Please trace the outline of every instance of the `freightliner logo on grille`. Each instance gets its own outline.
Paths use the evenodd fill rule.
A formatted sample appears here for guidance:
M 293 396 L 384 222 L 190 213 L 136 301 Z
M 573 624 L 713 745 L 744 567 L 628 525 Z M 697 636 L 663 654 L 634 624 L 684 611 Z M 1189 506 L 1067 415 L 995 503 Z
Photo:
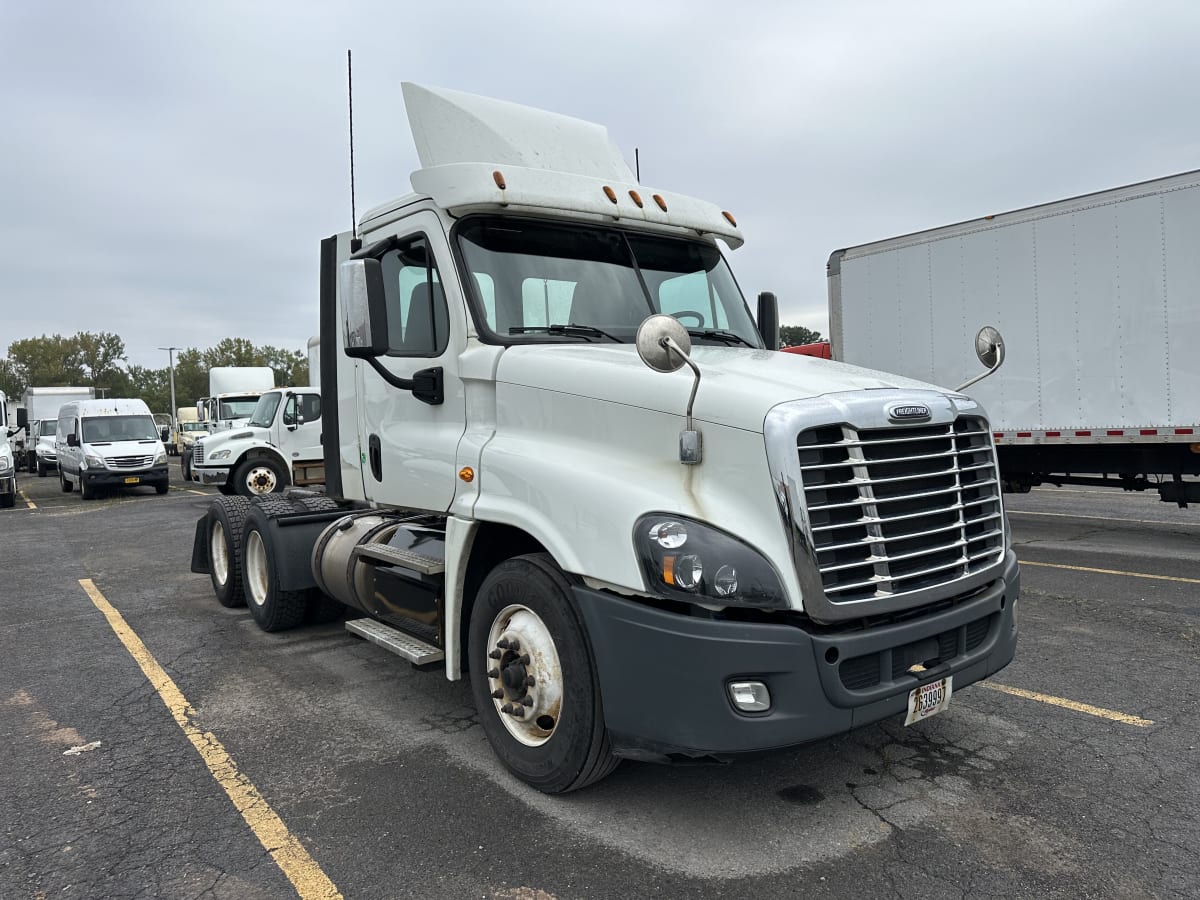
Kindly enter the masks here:
M 895 404 L 886 408 L 889 419 L 896 421 L 903 421 L 922 420 L 931 418 L 931 412 L 929 406 L 918 404 Z

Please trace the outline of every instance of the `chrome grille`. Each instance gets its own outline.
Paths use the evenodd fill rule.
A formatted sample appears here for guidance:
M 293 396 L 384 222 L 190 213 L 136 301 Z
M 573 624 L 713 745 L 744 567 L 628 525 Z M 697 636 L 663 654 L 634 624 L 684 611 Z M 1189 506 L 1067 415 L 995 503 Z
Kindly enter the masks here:
M 193 452 L 193 464 L 202 466 L 204 462 L 204 449 L 201 441 L 197 441 L 194 446 Z
M 994 452 L 986 419 L 961 415 L 949 423 L 861 429 L 843 425 L 809 428 L 798 433 L 797 450 L 812 542 L 826 598 L 833 604 L 899 595 L 955 581 L 995 564 L 1003 554 L 1003 521 Z
M 154 456 L 120 456 L 118 457 L 105 457 L 105 463 L 109 468 L 120 469 L 145 468 L 152 465 Z

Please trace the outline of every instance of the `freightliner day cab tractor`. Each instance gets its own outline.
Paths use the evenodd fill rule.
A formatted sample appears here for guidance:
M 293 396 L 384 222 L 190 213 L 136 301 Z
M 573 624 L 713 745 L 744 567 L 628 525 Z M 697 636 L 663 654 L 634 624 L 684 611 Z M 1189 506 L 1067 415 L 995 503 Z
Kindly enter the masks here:
M 272 632 L 342 604 L 358 614 L 346 627 L 419 665 L 437 665 L 450 680 L 468 677 L 483 727 L 498 757 L 516 776 L 548 794 L 578 789 L 606 775 L 620 760 L 727 759 L 744 752 L 791 746 L 892 716 L 911 722 L 945 709 L 953 692 L 1000 669 L 1014 657 L 1018 585 L 986 414 L 964 394 L 833 362 L 776 352 L 778 325 L 773 294 L 760 295 L 757 328 L 717 243 L 736 249 L 744 241 L 733 217 L 709 203 L 639 184 L 600 125 L 465 94 L 405 84 L 404 97 L 422 168 L 412 174 L 414 193 L 365 214 L 359 228 L 322 243 L 320 380 L 327 492 L 218 498 L 197 525 L 191 568 L 208 573 L 222 605 L 247 603 L 258 625 Z

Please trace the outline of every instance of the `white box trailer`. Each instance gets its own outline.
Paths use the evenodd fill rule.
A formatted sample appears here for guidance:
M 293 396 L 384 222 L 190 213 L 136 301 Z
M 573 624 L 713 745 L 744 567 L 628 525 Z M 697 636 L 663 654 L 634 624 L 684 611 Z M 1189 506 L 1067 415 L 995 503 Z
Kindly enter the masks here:
M 957 384 L 973 370 L 968 348 L 972 333 L 985 322 L 998 326 L 1006 339 L 1007 361 L 1000 371 L 970 390 L 990 413 L 1007 489 L 1022 491 L 1041 483 L 1109 484 L 1140 490 L 1156 486 L 1165 501 L 1200 501 L 1200 483 L 1183 479 L 1200 474 L 1200 257 L 1200 170 L 835 251 L 827 265 L 832 357 L 944 385 Z

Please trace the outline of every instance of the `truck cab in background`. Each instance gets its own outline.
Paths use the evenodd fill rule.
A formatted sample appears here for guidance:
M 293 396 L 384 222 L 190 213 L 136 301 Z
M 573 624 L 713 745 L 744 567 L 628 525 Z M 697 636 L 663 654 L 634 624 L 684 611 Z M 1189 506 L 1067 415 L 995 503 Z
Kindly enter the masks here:
M 244 428 L 211 435 L 193 444 L 188 478 L 200 484 L 217 485 L 222 492 L 247 496 L 276 493 L 291 485 L 307 486 L 324 483 L 324 461 L 321 443 L 322 413 L 321 395 L 317 388 L 276 388 L 263 393 Z

